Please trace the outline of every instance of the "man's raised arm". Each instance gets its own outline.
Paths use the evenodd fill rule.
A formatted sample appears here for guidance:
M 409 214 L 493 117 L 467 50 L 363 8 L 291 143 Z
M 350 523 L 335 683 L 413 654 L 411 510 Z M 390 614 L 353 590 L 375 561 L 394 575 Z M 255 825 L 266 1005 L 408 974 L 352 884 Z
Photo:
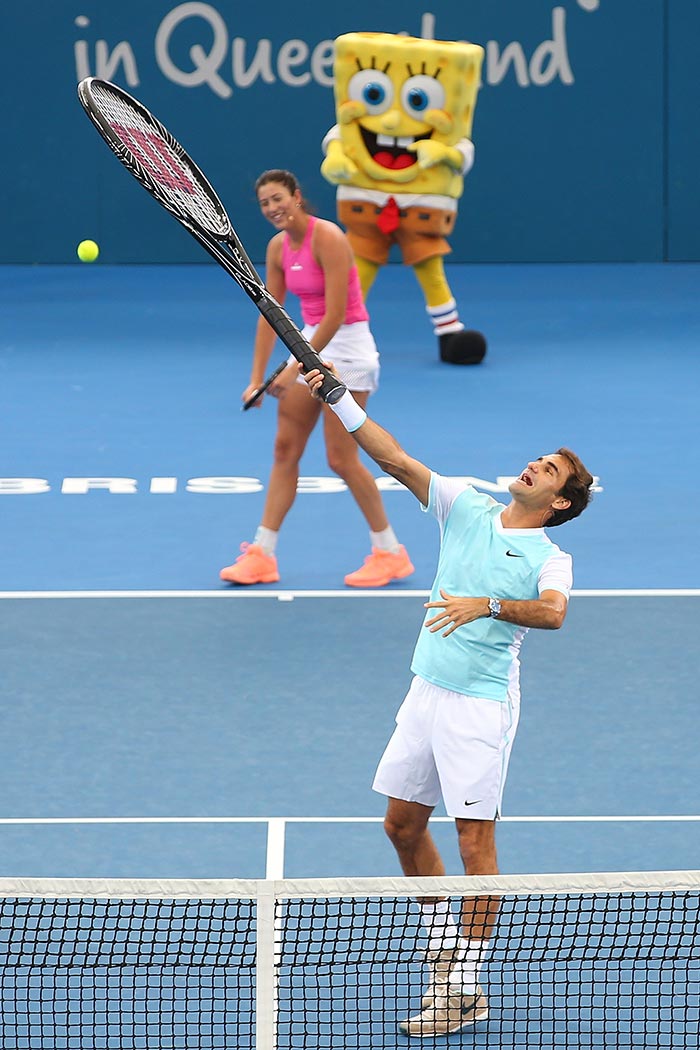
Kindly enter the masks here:
M 407 454 L 391 434 L 372 420 L 353 398 L 348 390 L 336 404 L 328 406 L 352 435 L 358 444 L 378 465 L 384 472 L 394 477 L 407 487 L 424 506 L 428 503 L 431 472 L 427 466 Z M 317 392 L 323 380 L 322 374 L 316 369 L 302 375 L 314 396 L 318 396 Z

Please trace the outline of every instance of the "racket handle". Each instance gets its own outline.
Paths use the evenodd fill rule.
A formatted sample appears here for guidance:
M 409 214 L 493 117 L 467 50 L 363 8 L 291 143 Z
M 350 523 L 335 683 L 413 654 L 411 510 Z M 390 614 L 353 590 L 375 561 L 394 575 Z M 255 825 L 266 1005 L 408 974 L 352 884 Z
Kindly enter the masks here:
M 292 354 L 302 365 L 304 373 L 316 368 L 325 376 L 318 393 L 326 403 L 335 404 L 342 396 L 347 388 L 322 362 L 319 356 L 281 306 L 273 300 L 264 297 L 255 304 L 281 340 L 285 344 Z
M 253 407 L 264 394 L 276 379 L 286 370 L 288 362 L 284 360 L 263 383 L 259 388 L 255 390 L 247 400 L 241 406 L 241 411 L 246 411 Z

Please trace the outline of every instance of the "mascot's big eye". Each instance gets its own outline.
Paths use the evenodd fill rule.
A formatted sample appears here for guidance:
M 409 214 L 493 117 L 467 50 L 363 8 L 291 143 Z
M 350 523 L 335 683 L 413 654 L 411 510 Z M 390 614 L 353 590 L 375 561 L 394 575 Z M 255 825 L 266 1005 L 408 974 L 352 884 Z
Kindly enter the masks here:
M 348 99 L 355 101 L 359 101 L 363 103 L 369 115 L 379 115 L 385 112 L 391 105 L 393 101 L 394 91 L 392 82 L 386 74 L 373 69 L 365 69 L 351 76 L 348 86 Z
M 426 75 L 411 76 L 401 87 L 401 101 L 406 112 L 410 115 L 419 119 L 428 109 L 443 109 L 445 101 L 445 91 L 442 85 L 433 77 Z

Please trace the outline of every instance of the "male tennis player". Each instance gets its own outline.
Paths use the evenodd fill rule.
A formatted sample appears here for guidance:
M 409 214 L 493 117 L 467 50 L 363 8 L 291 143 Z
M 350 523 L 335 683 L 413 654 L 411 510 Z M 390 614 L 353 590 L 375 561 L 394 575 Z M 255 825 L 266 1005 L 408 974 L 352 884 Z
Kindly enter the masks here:
M 429 817 L 442 795 L 448 815 L 454 816 L 465 873 L 472 875 L 498 874 L 495 829 L 519 713 L 519 649 L 528 628 L 559 629 L 565 619 L 572 580 L 572 558 L 553 544 L 544 531 L 579 515 L 590 501 L 593 478 L 576 454 L 565 448 L 531 461 L 509 487 L 511 499 L 506 506 L 457 478 L 442 477 L 406 453 L 346 392 L 332 409 L 357 442 L 381 468 L 404 484 L 440 523 L 441 541 L 437 572 L 411 665 L 414 678 L 396 719 L 397 726 L 380 761 L 372 787 L 389 798 L 384 826 L 406 876 L 444 875 L 444 866 L 428 829 Z M 478 979 L 499 906 L 494 898 L 464 898 L 460 931 L 445 900 L 421 901 L 422 918 L 428 937 L 428 956 L 431 978 L 419 1012 L 399 1026 L 409 1036 L 427 1037 L 455 1032 L 486 1017 L 489 1009 Z M 305 377 L 313 393 L 318 391 L 323 377 L 316 369 Z

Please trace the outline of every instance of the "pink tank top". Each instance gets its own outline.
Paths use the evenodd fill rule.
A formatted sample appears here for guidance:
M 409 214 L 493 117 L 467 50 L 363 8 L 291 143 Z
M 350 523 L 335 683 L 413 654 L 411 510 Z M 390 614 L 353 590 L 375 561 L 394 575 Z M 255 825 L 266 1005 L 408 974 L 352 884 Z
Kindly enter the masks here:
M 313 256 L 312 247 L 312 235 L 317 219 L 311 215 L 303 243 L 298 250 L 291 249 L 287 235 L 283 238 L 282 251 L 282 265 L 287 289 L 299 298 L 303 320 L 306 325 L 316 325 L 322 320 L 325 313 L 325 280 L 323 271 Z M 349 274 L 345 324 L 351 324 L 370 319 L 363 300 L 357 269 L 354 263 Z

